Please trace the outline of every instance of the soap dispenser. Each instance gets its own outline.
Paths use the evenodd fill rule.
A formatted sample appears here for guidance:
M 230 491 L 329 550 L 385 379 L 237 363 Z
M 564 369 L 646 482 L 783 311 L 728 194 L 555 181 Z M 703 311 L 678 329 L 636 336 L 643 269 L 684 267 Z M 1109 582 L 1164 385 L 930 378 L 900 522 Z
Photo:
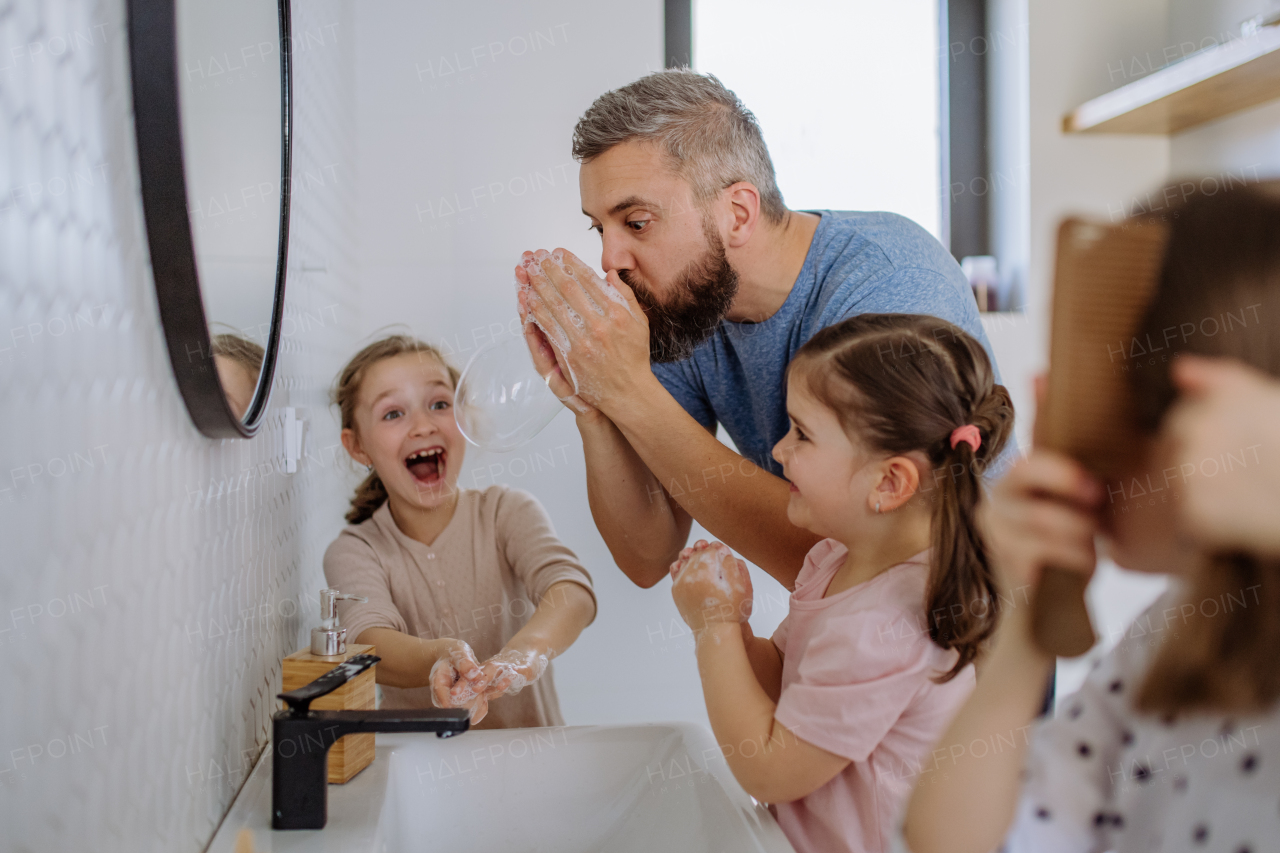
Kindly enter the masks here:
M 369 598 L 340 593 L 337 589 L 328 588 L 320 590 L 321 626 L 311 630 L 311 654 L 315 656 L 330 657 L 347 654 L 346 629 L 340 625 L 337 610 L 337 600 L 354 600 L 366 604 Z
M 367 598 L 340 593 L 337 589 L 325 588 L 319 592 L 321 625 L 311 631 L 311 645 L 284 658 L 282 662 L 282 692 L 287 692 L 304 686 L 355 655 L 376 653 L 375 645 L 347 644 L 345 627 L 341 626 L 337 612 L 337 601 L 344 600 L 367 602 Z M 341 738 L 330 748 L 328 758 L 328 782 L 345 783 L 373 761 L 375 746 L 375 734 L 349 734 Z M 376 707 L 375 666 L 368 669 L 333 692 L 311 702 L 311 708 L 317 710 L 371 710 Z

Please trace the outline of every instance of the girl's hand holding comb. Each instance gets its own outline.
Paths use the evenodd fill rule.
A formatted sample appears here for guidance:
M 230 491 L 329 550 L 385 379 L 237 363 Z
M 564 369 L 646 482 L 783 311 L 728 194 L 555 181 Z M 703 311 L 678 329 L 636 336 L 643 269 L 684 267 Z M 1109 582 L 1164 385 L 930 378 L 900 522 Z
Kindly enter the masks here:
M 1104 498 L 1103 486 L 1074 461 L 1058 452 L 1034 450 L 997 483 L 979 509 L 978 520 L 1000 583 L 1002 599 L 1007 604 L 1002 622 L 1021 624 L 1030 642 L 1030 605 L 1043 568 L 1047 566 L 1091 576 L 1097 561 L 1093 537 L 1098 531 L 1098 510 Z

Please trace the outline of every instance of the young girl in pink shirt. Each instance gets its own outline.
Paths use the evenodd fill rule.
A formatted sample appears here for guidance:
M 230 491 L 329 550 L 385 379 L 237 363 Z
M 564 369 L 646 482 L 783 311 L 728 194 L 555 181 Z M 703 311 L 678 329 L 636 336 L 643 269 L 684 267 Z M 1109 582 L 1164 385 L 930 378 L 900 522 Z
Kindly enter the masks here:
M 698 542 L 671 566 L 675 602 L 697 637 L 697 654 L 711 725 L 731 769 L 748 794 L 773 805 L 780 825 L 799 853 L 884 850 L 915 778 L 929 762 L 931 748 L 975 686 L 974 661 L 995 626 L 1000 603 L 985 549 L 973 526 L 987 464 L 997 459 L 1013 427 L 1013 408 L 980 343 L 950 323 L 924 315 L 860 315 L 822 330 L 801 348 L 789 367 L 786 403 L 792 429 L 772 450 L 792 485 L 788 511 L 790 522 L 826 537 L 810 551 L 796 581 L 788 615 L 770 639 L 754 637 L 750 628 L 751 589 L 746 567 L 723 544 Z

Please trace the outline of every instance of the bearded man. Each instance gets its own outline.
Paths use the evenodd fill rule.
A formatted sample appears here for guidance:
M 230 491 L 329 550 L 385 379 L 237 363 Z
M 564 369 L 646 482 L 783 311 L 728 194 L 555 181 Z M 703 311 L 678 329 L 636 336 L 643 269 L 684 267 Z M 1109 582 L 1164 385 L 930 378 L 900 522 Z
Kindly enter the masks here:
M 596 524 L 619 567 L 642 588 L 657 584 L 687 542 L 693 520 L 790 589 L 816 537 L 786 518 L 790 487 L 769 451 L 790 428 L 785 403 L 785 370 L 794 353 L 819 329 L 861 313 L 912 313 L 938 316 L 965 329 L 991 353 L 967 280 L 947 250 L 924 229 L 904 217 L 884 212 L 792 211 L 785 206 L 758 123 L 738 98 L 713 76 L 677 69 L 658 72 L 599 97 L 577 123 L 573 138 L 583 212 L 601 237 L 604 280 L 567 251 L 527 253 L 516 271 L 527 341 L 539 372 L 575 412 L 584 445 L 590 506 Z M 723 426 L 737 451 L 716 439 L 717 426 Z

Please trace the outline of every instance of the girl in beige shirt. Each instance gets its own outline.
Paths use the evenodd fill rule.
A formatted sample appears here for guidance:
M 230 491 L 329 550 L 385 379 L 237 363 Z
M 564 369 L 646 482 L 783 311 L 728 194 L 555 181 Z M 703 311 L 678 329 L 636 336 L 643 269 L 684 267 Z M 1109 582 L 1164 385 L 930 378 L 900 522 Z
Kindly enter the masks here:
M 375 673 L 384 693 L 383 708 L 466 707 L 481 728 L 563 725 L 548 661 L 566 650 L 594 617 L 596 608 L 590 576 L 555 535 L 545 511 L 530 494 L 496 485 L 481 492 L 456 488 L 466 446 L 452 414 L 457 373 L 435 348 L 409 337 L 396 334 L 361 349 L 341 373 L 333 397 L 341 412 L 342 442 L 351 457 L 372 470 L 353 497 L 348 526 L 327 549 L 323 567 L 330 587 L 369 599 L 368 603 L 342 602 L 341 619 L 356 642 L 375 645 L 381 660 Z

